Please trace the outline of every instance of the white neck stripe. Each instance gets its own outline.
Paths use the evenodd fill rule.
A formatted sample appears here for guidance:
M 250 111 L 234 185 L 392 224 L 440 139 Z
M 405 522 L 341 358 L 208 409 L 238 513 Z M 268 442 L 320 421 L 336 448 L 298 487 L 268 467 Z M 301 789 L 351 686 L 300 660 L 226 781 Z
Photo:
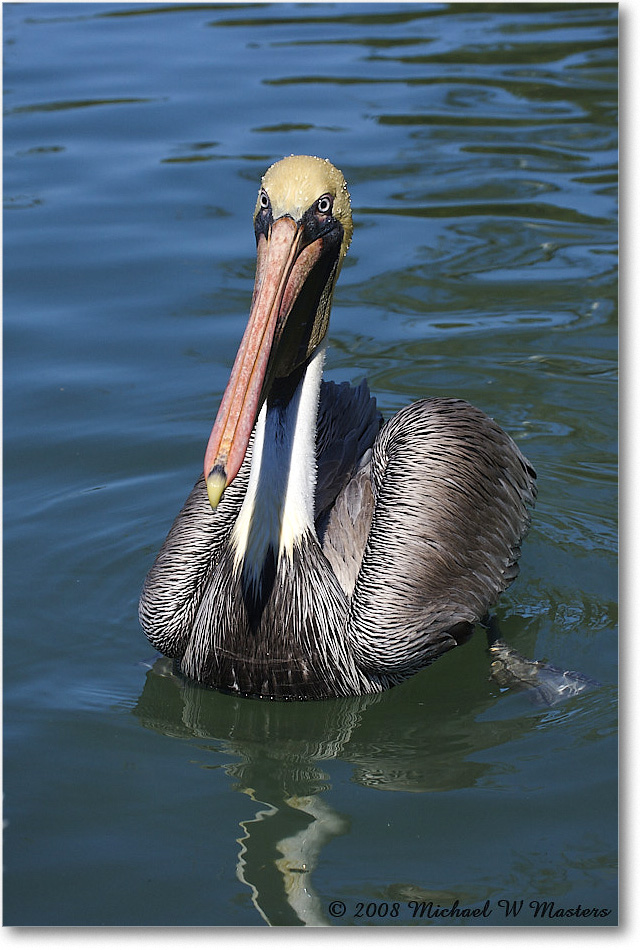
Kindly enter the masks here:
M 325 352 L 325 341 L 317 347 L 291 400 L 285 407 L 268 408 L 265 403 L 257 420 L 248 490 L 232 534 L 236 564 L 245 561 L 245 572 L 258 581 L 269 547 L 292 558 L 293 544 L 308 530 L 314 530 L 314 498 L 316 483 L 316 428 L 319 396 Z

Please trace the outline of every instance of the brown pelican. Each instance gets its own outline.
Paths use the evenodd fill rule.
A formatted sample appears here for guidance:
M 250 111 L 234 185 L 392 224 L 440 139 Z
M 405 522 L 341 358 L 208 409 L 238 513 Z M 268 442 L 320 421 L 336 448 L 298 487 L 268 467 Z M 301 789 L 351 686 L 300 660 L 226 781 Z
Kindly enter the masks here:
M 535 473 L 512 439 L 482 411 L 457 398 L 428 398 L 410 405 L 383 424 L 365 382 L 356 388 L 321 381 L 333 289 L 353 233 L 350 199 L 343 174 L 325 159 L 293 155 L 272 165 L 263 177 L 254 214 L 257 254 L 256 280 L 249 319 L 206 450 L 204 470 L 175 521 L 147 577 L 140 601 L 140 620 L 150 642 L 163 653 L 177 660 L 184 675 L 206 685 L 245 695 L 277 699 L 306 699 L 377 692 L 406 678 L 464 640 L 516 576 L 520 543 L 529 524 L 528 507 L 535 499 Z

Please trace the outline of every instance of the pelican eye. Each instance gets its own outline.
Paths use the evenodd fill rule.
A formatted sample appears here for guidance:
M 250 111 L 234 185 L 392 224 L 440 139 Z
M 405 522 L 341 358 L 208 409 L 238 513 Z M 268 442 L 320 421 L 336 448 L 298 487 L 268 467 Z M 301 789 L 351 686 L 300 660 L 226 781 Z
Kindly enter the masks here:
M 254 225 L 255 235 L 258 241 L 260 234 L 268 238 L 272 222 L 272 215 L 271 202 L 269 196 L 262 187 L 259 192 L 258 201 L 258 206 L 254 221 Z
M 327 194 L 320 197 L 317 202 L 316 207 L 317 212 L 324 215 L 328 214 L 332 211 L 333 203 L 333 199 L 331 195 Z

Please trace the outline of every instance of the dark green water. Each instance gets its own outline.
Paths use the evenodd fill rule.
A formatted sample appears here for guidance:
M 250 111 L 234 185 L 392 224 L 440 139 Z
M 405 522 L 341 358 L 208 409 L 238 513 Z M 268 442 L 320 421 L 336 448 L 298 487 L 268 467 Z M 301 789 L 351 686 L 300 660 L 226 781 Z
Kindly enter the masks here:
M 172 5 L 4 4 L 5 109 L 4 462 L 4 705 L 5 925 L 246 925 L 318 923 L 364 926 L 609 926 L 617 923 L 616 239 L 617 7 L 613 4 L 471 4 Z M 336 294 L 326 375 L 356 382 L 366 375 L 386 415 L 420 395 L 459 395 L 482 407 L 510 432 L 538 470 L 540 493 L 518 580 L 496 609 L 505 639 L 523 653 L 593 676 L 603 686 L 548 710 L 491 683 L 483 634 L 403 685 L 373 700 L 278 705 L 228 697 L 181 684 L 158 662 L 136 624 L 137 599 L 144 575 L 202 464 L 204 448 L 247 315 L 254 270 L 253 210 L 259 177 L 272 160 L 294 151 L 327 156 L 343 170 L 351 188 L 357 230 Z M 483 917 L 413 918 L 413 901 L 488 911 Z M 551 910 L 586 908 L 588 917 L 538 917 L 530 903 L 544 900 Z M 346 916 L 332 917 L 332 901 L 344 903 Z

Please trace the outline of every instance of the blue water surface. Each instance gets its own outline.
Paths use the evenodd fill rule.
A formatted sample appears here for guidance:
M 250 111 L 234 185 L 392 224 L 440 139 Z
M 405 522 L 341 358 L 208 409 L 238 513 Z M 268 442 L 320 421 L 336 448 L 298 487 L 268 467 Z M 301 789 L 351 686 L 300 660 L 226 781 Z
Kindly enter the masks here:
M 617 5 L 612 3 L 511 4 L 367 3 L 148 4 L 106 3 L 4 4 L 4 707 L 5 925 L 78 925 L 611 926 L 617 922 L 617 216 Z M 254 274 L 253 210 L 260 176 L 271 162 L 289 153 L 321 154 L 343 169 L 352 194 L 356 231 L 335 297 L 325 375 L 340 381 L 367 378 L 385 416 L 422 395 L 458 395 L 481 407 L 510 432 L 538 471 L 539 496 L 518 579 L 496 608 L 503 636 L 517 651 L 593 677 L 601 686 L 548 709 L 491 681 L 484 631 L 406 683 L 376 698 L 280 705 L 226 696 L 182 682 L 149 646 L 137 624 L 137 600 L 145 574 L 202 465 L 204 449 L 247 316 Z M 469 908 L 471 915 L 429 916 L 430 908 Z

